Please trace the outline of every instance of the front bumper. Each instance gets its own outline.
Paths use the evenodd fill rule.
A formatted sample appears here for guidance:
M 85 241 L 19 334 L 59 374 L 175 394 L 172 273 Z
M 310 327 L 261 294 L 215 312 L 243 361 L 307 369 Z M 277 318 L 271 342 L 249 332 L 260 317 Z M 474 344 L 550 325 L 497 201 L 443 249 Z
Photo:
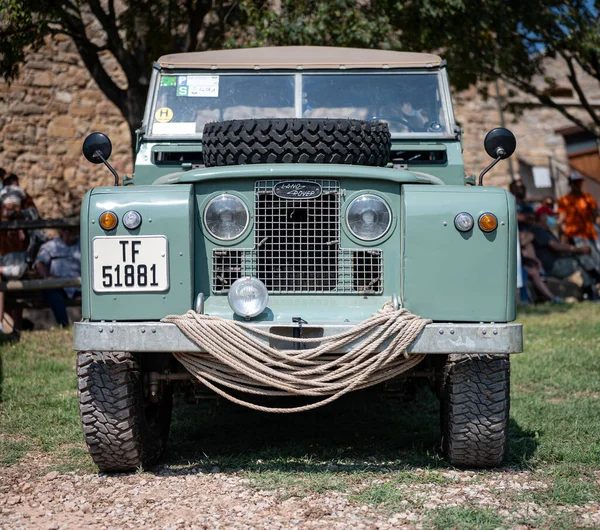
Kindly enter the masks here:
M 74 325 L 74 349 L 80 351 L 174 352 L 201 352 L 197 345 L 188 339 L 174 324 L 155 322 L 79 322 Z M 432 323 L 427 326 L 407 350 L 408 354 L 438 354 L 461 353 L 484 354 L 507 354 L 523 352 L 522 324 L 474 324 Z M 298 329 L 297 325 L 277 325 L 262 322 L 250 326 L 282 336 L 282 340 L 270 343 L 273 347 L 286 348 L 293 348 L 292 344 L 285 341 L 285 337 L 291 337 L 294 330 Z M 331 325 L 317 326 L 311 325 L 302 327 L 303 337 L 317 337 L 334 335 L 352 329 L 352 325 Z M 351 345 L 338 353 L 348 351 Z M 269 341 L 259 335 L 260 340 Z

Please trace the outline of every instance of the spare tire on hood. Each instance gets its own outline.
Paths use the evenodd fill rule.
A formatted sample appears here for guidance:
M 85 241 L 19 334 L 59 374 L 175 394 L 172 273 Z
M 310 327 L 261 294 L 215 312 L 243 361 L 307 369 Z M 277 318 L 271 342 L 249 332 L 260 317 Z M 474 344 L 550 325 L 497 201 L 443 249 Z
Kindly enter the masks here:
M 252 164 L 296 163 L 349 164 L 371 166 L 385 166 L 390 158 L 391 137 L 387 123 L 346 119 L 249 119 L 207 123 L 204 128 L 203 137 L 203 157 L 206 167 Z

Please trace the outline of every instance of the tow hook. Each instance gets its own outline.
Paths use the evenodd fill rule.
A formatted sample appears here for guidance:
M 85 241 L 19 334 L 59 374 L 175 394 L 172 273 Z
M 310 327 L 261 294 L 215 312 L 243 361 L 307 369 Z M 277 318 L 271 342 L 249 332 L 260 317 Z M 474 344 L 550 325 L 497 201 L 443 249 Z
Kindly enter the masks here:
M 303 330 L 302 328 L 303 324 L 307 324 L 309 323 L 300 317 L 292 317 L 292 322 L 298 324 L 297 328 L 293 328 L 293 338 L 303 338 Z M 295 349 L 304 349 L 304 345 L 301 343 L 295 343 Z

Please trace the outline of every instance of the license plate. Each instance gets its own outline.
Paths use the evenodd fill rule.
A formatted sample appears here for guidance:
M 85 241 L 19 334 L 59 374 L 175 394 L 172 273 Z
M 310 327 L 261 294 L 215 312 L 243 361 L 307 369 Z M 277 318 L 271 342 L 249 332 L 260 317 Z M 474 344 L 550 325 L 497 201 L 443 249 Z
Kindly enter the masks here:
M 96 237 L 93 241 L 93 289 L 97 292 L 142 292 L 165 291 L 169 288 L 168 261 L 168 249 L 167 238 L 163 236 L 141 236 L 137 237 Z

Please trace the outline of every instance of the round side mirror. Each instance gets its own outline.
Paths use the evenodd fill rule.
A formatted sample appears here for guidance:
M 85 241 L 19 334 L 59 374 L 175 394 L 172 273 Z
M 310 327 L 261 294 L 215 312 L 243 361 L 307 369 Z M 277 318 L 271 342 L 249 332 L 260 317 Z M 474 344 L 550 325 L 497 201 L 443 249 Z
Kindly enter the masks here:
M 516 148 L 516 139 L 513 133 L 508 129 L 500 127 L 501 128 L 495 128 L 488 132 L 484 140 L 484 148 L 489 156 L 495 159 L 499 157 L 505 159 L 511 156 L 514 152 Z
M 102 163 L 103 161 L 101 157 L 97 155 L 98 151 L 105 161 L 110 157 L 112 150 L 112 145 L 110 139 L 105 134 L 98 132 L 94 132 L 89 134 L 84 141 L 82 150 L 85 157 L 89 162 L 96 164 Z

